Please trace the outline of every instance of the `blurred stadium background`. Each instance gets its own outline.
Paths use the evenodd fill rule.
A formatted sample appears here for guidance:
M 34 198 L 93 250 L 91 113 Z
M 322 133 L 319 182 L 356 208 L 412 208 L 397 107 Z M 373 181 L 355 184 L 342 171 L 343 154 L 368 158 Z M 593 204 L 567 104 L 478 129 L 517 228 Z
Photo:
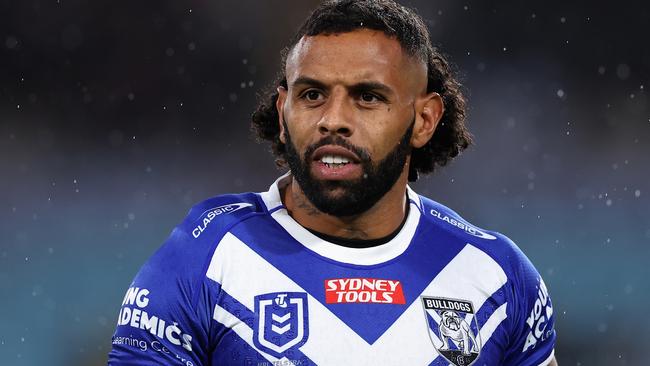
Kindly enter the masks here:
M 271 83 L 278 69 L 280 49 L 317 1 L 151 1 L 129 2 L 58 0 L 0 1 L 0 365 L 104 365 L 123 294 L 139 267 L 160 244 L 193 203 L 220 193 L 266 189 L 278 174 L 267 146 L 254 143 L 248 128 L 258 91 Z M 557 355 L 561 365 L 647 365 L 649 360 L 650 248 L 650 50 L 647 39 L 650 9 L 647 3 L 477 1 L 404 1 L 417 8 L 429 23 L 433 39 L 459 68 L 470 104 L 469 124 L 477 143 L 450 166 L 415 184 L 418 191 L 454 208 L 477 225 L 506 233 L 525 250 L 544 276 L 554 301 L 558 334 Z

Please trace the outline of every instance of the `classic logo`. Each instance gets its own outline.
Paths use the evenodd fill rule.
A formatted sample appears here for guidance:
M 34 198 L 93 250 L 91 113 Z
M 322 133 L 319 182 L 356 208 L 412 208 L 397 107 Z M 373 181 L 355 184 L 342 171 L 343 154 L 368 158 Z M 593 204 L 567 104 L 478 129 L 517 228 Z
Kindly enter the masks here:
M 223 214 L 231 213 L 240 209 L 253 206 L 252 204 L 243 202 L 239 202 L 220 206 L 211 208 L 203 212 L 200 216 L 195 222 L 199 222 L 197 226 L 192 230 L 192 234 L 194 238 L 198 238 L 208 226 L 214 218 Z
M 480 353 L 481 345 L 478 333 L 478 327 L 473 306 L 471 302 L 465 300 L 429 297 L 422 296 L 422 300 L 430 338 L 439 354 L 452 364 L 458 366 L 469 366 L 476 360 Z M 472 323 L 477 334 L 472 329 Z
M 405 304 L 405 301 L 401 284 L 399 280 L 374 279 L 368 278 L 341 278 L 339 279 L 331 279 L 325 280 L 325 293 L 326 303 L 374 303 L 397 304 Z
M 292 349 L 296 349 L 303 345 L 308 339 L 308 317 L 307 294 L 299 292 L 276 292 L 255 296 L 255 319 L 253 340 L 256 347 L 265 352 L 279 358 L 284 357 L 284 353 Z
M 455 226 L 469 234 L 473 236 L 488 240 L 494 240 L 497 238 L 490 234 L 486 233 L 471 225 L 465 222 L 452 218 L 437 211 L 431 208 L 430 213 L 431 215 L 453 226 Z

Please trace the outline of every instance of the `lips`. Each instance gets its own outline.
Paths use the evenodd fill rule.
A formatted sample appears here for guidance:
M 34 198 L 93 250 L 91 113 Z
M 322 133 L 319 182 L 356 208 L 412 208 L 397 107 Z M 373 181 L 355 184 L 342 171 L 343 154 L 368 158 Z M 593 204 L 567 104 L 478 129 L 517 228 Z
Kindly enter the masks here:
M 359 157 L 354 153 L 344 147 L 333 145 L 327 145 L 321 147 L 314 151 L 313 156 L 313 160 L 311 166 L 311 171 L 315 178 L 323 180 L 348 180 L 357 179 L 362 176 L 363 172 Z
M 321 147 L 320 147 L 314 151 L 313 156 L 313 161 L 320 161 L 324 158 L 329 158 L 326 160 L 330 160 L 329 157 L 333 157 L 335 160 L 338 159 L 339 161 L 333 161 L 330 163 L 340 163 L 344 160 L 349 163 L 357 164 L 360 163 L 360 159 L 356 154 L 349 150 L 343 147 L 334 145 L 326 145 Z

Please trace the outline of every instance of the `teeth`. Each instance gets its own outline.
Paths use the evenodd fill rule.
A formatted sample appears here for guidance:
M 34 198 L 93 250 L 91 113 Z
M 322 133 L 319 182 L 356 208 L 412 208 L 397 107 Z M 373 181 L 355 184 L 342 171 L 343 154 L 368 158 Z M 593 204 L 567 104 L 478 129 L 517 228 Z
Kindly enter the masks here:
M 339 156 L 330 155 L 326 155 L 321 158 L 321 162 L 327 164 L 345 164 L 350 162 L 347 158 Z

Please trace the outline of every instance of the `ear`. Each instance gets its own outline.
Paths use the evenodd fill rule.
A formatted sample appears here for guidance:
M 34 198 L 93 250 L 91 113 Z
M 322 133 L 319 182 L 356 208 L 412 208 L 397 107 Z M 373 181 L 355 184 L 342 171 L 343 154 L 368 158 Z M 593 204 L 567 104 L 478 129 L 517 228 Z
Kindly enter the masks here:
M 444 113 L 444 106 L 442 98 L 438 93 L 432 92 L 417 99 L 415 105 L 415 124 L 411 140 L 411 145 L 415 148 L 419 148 L 425 145 L 431 138 Z
M 283 124 L 284 118 L 284 105 L 286 101 L 287 95 L 287 89 L 280 85 L 277 89 L 278 93 L 278 97 L 276 101 L 276 108 L 279 116 L 278 121 L 280 134 L 279 132 L 279 138 L 281 142 L 286 144 L 285 138 L 284 123 Z

